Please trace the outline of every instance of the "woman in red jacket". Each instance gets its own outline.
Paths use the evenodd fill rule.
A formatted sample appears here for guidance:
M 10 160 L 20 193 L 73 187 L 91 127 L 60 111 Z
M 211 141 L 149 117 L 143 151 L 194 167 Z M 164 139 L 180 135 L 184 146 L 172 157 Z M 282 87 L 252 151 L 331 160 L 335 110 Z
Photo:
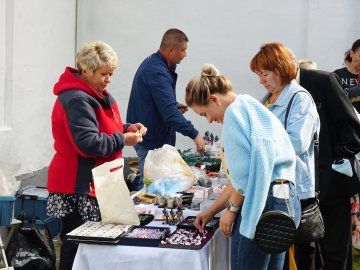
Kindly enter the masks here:
M 47 211 L 48 216 L 54 216 L 62 219 L 62 229 L 60 236 L 63 243 L 60 254 L 60 270 L 71 269 L 77 249 L 77 245 L 67 241 L 65 237 L 67 233 L 89 220 L 99 221 L 101 217 L 95 194 L 91 170 L 100 164 L 122 157 L 122 150 L 125 145 L 132 146 L 142 141 L 142 137 L 146 132 L 146 128 L 141 123 L 131 124 L 123 124 L 120 115 L 118 107 L 114 99 L 106 89 L 111 80 L 118 63 L 117 53 L 107 44 L 101 41 L 89 42 L 77 52 L 77 69 L 68 66 L 54 87 L 54 93 L 57 97 L 52 114 L 52 131 L 54 139 L 55 154 L 49 166 L 47 188 L 50 193 L 48 198 Z

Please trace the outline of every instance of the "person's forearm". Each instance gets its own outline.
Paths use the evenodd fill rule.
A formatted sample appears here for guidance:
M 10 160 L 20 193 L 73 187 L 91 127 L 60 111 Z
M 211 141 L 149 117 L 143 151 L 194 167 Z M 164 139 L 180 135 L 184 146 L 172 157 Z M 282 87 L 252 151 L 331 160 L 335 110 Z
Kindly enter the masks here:
M 244 197 L 237 192 L 236 193 L 235 189 L 232 189 L 229 198 L 232 204 L 236 207 L 241 207 L 243 203 Z
M 218 198 L 212 205 L 209 209 L 209 210 L 213 215 L 214 216 L 218 213 L 224 209 L 225 209 L 227 200 L 229 200 L 233 188 L 231 184 L 229 184 L 224 190 Z

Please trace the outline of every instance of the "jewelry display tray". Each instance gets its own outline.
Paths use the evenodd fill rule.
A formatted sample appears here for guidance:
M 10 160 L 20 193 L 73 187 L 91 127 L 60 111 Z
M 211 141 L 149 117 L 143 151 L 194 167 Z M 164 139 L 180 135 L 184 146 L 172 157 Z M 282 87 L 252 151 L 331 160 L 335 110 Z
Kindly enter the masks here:
M 112 245 L 116 245 L 119 243 L 121 235 L 128 231 L 132 226 L 130 225 L 111 224 L 107 224 L 100 222 L 91 221 L 87 221 L 87 222 L 70 232 L 66 236 L 67 240 L 72 241 L 77 243 L 100 244 Z
M 160 241 L 159 247 L 162 248 L 166 248 L 185 249 L 198 250 L 202 248 L 213 236 L 215 231 L 209 230 L 206 234 L 206 238 L 203 238 L 200 245 L 189 245 L 179 244 L 163 243 L 163 241 L 165 241 L 175 235 L 179 229 L 176 229 L 174 232 L 169 235 L 166 239 L 161 242 Z M 198 231 L 195 229 L 196 230 L 186 228 L 183 230 L 192 231 Z M 184 228 L 180 228 L 180 230 L 182 229 Z
M 177 228 L 193 229 L 197 229 L 196 228 L 194 224 L 196 216 L 189 216 L 177 224 Z M 219 217 L 215 217 L 205 225 L 205 230 L 210 230 L 215 231 L 217 228 L 218 230 L 220 218 Z
M 133 226 L 125 233 L 121 235 L 120 240 L 118 243 L 120 245 L 134 246 L 153 247 L 158 247 L 158 244 L 159 246 L 161 240 L 166 237 L 170 234 L 170 228 L 168 227 L 163 227 L 143 226 Z M 157 239 L 143 238 L 133 238 L 127 237 L 136 229 L 143 229 L 158 230 L 162 232 L 163 233 L 162 237 Z

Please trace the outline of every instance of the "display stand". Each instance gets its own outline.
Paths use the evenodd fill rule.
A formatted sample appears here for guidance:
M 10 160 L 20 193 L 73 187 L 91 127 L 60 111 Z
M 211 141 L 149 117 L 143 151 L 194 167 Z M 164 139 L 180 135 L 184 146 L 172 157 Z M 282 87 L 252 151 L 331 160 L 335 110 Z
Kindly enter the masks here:
M 199 249 L 171 248 L 140 246 L 108 245 L 101 245 L 80 243 L 74 262 L 73 269 L 82 270 L 90 270 L 105 269 L 120 270 L 124 269 L 131 270 L 143 269 L 145 265 L 152 269 L 167 269 L 178 270 L 182 269 L 193 270 L 226 270 L 230 268 L 229 262 L 230 246 L 230 241 L 218 230 L 216 230 L 213 237 Z M 151 212 L 156 216 L 162 214 L 162 210 L 153 205 L 144 206 L 144 212 L 148 213 Z M 170 227 L 166 224 L 162 224 L 162 221 L 152 221 L 148 226 L 163 227 Z M 184 216 L 195 216 L 200 212 L 189 210 L 184 210 Z M 170 226 L 171 232 L 175 231 L 176 226 Z
M 83 243 L 106 244 L 111 244 L 116 245 L 120 240 L 120 236 L 125 233 L 129 230 L 131 226 L 127 225 L 113 224 L 108 224 L 100 222 L 91 221 L 87 221 L 87 222 L 70 232 L 66 236 L 68 241 L 73 241 L 79 243 Z

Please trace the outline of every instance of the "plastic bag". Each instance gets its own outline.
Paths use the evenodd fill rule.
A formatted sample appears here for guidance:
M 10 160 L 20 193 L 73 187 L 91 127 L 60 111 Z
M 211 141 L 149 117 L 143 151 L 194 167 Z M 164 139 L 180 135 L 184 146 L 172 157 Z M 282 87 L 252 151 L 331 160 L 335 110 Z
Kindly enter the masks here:
M 146 157 L 144 167 L 144 177 L 150 180 L 150 181 L 154 181 L 162 178 L 171 179 L 176 179 L 179 181 L 192 181 L 194 184 L 196 177 L 193 171 L 182 158 L 175 147 L 166 144 L 161 148 L 149 151 Z
M 188 179 L 181 179 L 183 180 L 175 179 L 162 178 L 152 182 L 149 186 L 147 190 L 148 193 L 153 194 L 159 194 L 162 196 L 166 196 L 164 195 L 170 196 L 178 192 L 184 191 L 190 188 L 193 184 L 192 180 Z
M 44 222 L 44 228 L 40 229 L 36 224 L 34 219 L 33 219 L 31 228 L 23 227 L 21 224 L 17 225 L 6 249 L 6 256 L 8 261 L 16 270 L 55 270 L 56 257 L 55 250 L 47 225 Z
M 16 172 L 20 169 L 20 164 L 14 164 L 6 163 L 0 160 L 0 196 L 14 196 L 18 190 L 20 186 L 20 181 L 17 181 L 15 177 Z
M 94 180 L 96 196 L 98 202 L 102 220 L 105 223 L 109 223 L 131 225 L 139 225 L 140 223 L 133 201 L 130 196 L 130 193 L 124 180 L 123 171 L 124 162 L 123 157 L 103 164 L 92 169 L 92 172 Z

